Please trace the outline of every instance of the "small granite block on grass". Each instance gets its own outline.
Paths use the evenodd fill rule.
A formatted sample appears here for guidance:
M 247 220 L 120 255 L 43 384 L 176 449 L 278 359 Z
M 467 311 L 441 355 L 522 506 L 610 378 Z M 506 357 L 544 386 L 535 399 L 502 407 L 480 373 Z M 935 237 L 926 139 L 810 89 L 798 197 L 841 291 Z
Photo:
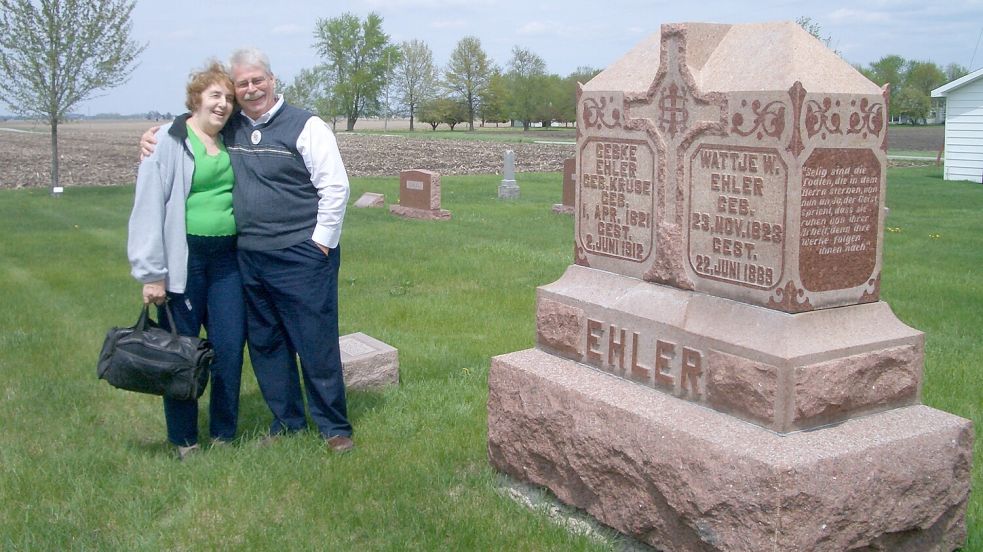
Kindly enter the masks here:
M 380 208 L 385 206 L 385 195 L 377 193 L 366 192 L 358 199 L 354 205 L 357 208 Z
M 398 351 L 393 347 L 361 332 L 341 336 L 339 340 L 343 367 L 344 380 L 347 389 L 377 389 L 399 383 L 399 372 Z

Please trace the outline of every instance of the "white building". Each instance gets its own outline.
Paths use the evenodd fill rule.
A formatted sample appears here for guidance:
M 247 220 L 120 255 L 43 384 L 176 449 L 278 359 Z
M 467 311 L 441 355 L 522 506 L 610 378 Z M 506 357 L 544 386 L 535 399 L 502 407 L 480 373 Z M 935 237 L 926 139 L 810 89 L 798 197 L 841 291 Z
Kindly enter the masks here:
M 945 135 L 944 180 L 969 180 L 983 184 L 983 67 L 967 75 L 933 90 L 931 94 L 932 98 L 945 98 Z

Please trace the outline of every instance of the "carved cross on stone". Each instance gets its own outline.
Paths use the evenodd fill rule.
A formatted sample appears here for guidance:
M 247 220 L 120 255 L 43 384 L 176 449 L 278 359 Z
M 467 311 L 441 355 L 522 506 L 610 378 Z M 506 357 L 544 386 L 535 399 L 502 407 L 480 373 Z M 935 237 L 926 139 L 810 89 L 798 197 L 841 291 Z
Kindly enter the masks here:
M 625 97 L 626 128 L 644 130 L 662 137 L 667 141 L 677 143 L 687 141 L 704 132 L 722 135 L 726 134 L 726 121 L 728 117 L 727 99 L 721 94 L 700 92 L 686 64 L 686 43 L 679 34 L 670 32 L 665 38 L 661 53 L 663 60 L 660 69 L 648 90 L 640 95 Z

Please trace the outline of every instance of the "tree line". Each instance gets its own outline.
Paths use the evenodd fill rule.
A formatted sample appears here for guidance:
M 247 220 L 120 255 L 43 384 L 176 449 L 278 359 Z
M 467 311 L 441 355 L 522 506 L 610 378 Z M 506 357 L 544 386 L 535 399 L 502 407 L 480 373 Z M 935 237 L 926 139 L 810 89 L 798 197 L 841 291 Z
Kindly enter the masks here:
M 394 45 L 382 28 L 382 17 L 372 12 L 363 21 L 348 12 L 336 18 L 319 19 L 316 24 L 314 45 L 323 63 L 304 69 L 282 89 L 288 100 L 333 122 L 344 121 L 346 130 L 353 130 L 357 119 L 368 116 L 409 116 L 411 131 L 417 122 L 428 124 L 434 130 L 442 123 L 453 129 L 465 121 L 472 131 L 476 120 L 481 124 L 511 122 L 521 124 L 526 131 L 535 122 L 547 127 L 554 123 L 571 124 L 576 120 L 576 82 L 587 82 L 601 70 L 583 66 L 565 77 L 548 73 L 544 60 L 532 51 L 515 46 L 506 67 L 499 67 L 489 58 L 477 37 L 467 36 L 458 41 L 445 65 L 438 66 L 428 45 L 420 40 L 407 40 Z
M 548 73 L 543 59 L 530 50 L 515 46 L 505 67 L 496 66 L 474 35 L 460 39 L 443 68 L 436 65 L 430 48 L 420 39 L 393 44 L 382 28 L 382 17 L 372 12 L 363 21 L 348 12 L 339 17 L 317 20 L 314 46 L 323 62 L 300 71 L 291 83 L 276 83 L 291 102 L 334 122 L 343 119 L 351 131 L 360 117 L 385 114 L 408 115 L 411 131 L 418 120 L 436 129 L 441 123 L 453 127 L 466 121 L 471 131 L 475 120 L 485 123 L 519 122 L 527 130 L 533 122 L 570 124 L 576 120 L 576 87 L 597 75 L 601 70 L 582 66 L 565 77 Z M 0 101 L 20 115 L 45 119 L 51 127 L 51 192 L 58 194 L 58 125 L 77 104 L 127 81 L 146 46 L 131 39 L 133 0 L 0 0 Z M 932 62 L 909 60 L 890 54 L 858 70 L 878 85 L 890 84 L 890 117 L 916 123 L 927 118 L 932 108 L 931 89 L 969 73 L 965 67 L 952 63 L 943 69 Z M 820 26 L 808 17 L 800 17 L 796 22 L 829 48 L 831 39 L 822 35 Z M 160 115 L 150 111 L 148 118 Z
M 382 28 L 382 17 L 371 12 L 363 21 L 351 14 L 317 21 L 314 46 L 324 63 L 303 71 L 283 90 L 289 100 L 334 122 L 345 120 L 347 130 L 352 130 L 357 120 L 365 116 L 409 116 L 411 131 L 417 121 L 427 124 L 434 130 L 443 123 L 453 129 L 464 122 L 473 131 L 475 122 L 520 124 L 525 131 L 536 122 L 545 126 L 574 123 L 576 119 L 576 86 L 593 78 L 601 70 L 589 67 L 579 67 L 566 77 L 548 72 L 544 60 L 530 50 L 515 45 L 506 66 L 500 67 L 489 58 L 477 37 L 467 36 L 458 41 L 444 66 L 437 65 L 427 44 L 419 39 L 393 44 Z M 931 90 L 968 73 L 967 68 L 954 63 L 943 68 L 930 61 L 907 60 L 897 55 L 888 55 L 866 66 L 855 65 L 856 69 L 879 86 L 890 84 L 890 120 L 916 124 L 927 120 L 933 107 Z M 821 34 L 821 27 L 809 17 L 800 17 L 796 22 L 830 48 L 831 38 Z
M 957 79 L 969 73 L 967 68 L 953 62 L 943 68 L 933 62 L 913 60 L 908 60 L 898 55 L 887 55 L 866 66 L 855 63 L 854 67 L 867 78 L 879 86 L 889 85 L 890 100 L 889 116 L 892 121 L 916 124 L 927 121 L 933 107 L 938 107 L 941 102 L 933 103 L 931 91 L 946 83 Z M 837 54 L 843 55 L 831 45 L 832 37 L 823 33 L 821 26 L 810 17 L 802 16 L 797 19 L 796 23 Z
M 927 121 L 933 107 L 931 91 L 946 83 L 959 78 L 969 73 L 967 68 L 953 62 L 943 68 L 931 61 L 907 60 L 898 55 L 888 55 L 866 66 L 855 66 L 861 73 L 876 84 L 882 86 L 889 84 L 890 97 L 889 112 L 892 121 L 902 121 L 914 124 Z

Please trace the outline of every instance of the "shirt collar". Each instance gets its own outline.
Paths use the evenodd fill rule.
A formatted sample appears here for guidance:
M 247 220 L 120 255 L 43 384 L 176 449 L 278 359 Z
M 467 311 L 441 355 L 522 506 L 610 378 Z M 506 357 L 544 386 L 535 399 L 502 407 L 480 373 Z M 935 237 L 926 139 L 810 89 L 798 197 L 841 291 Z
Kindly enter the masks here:
M 266 123 L 277 113 L 284 103 L 284 99 L 282 95 L 278 95 L 277 100 L 273 107 L 255 120 L 251 118 L 243 112 L 240 113 L 248 120 L 252 126 L 255 126 Z

